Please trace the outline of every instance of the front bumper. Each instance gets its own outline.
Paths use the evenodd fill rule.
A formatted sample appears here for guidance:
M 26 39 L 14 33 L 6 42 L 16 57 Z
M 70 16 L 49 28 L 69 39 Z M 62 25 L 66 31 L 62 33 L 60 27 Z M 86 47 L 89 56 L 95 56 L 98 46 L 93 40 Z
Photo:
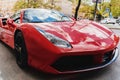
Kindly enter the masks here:
M 81 69 L 82 68 L 74 70 L 70 70 L 62 71 L 56 68 L 52 65 L 51 68 L 47 67 L 46 70 L 50 71 L 47 69 L 51 69 L 50 74 L 52 70 L 52 73 L 57 74 L 61 74 L 72 73 L 83 72 L 87 71 L 94 70 L 106 67 L 107 66 L 114 62 L 117 58 L 119 53 L 118 48 L 115 48 L 112 52 L 110 56 L 111 58 L 109 60 L 105 60 L 107 61 L 96 65 L 90 66 L 92 67 L 88 67 Z M 58 66 L 57 66 L 58 68 L 60 67 Z M 70 66 L 69 64 L 68 67 Z M 62 66 L 64 66 L 63 64 Z

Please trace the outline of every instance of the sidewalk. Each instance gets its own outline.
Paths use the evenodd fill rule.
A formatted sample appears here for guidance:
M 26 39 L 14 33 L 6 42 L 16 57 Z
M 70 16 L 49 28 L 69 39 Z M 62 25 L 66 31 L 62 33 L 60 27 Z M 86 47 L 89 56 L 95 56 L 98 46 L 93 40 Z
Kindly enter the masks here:
M 102 24 L 105 26 L 111 29 L 120 29 L 120 25 L 118 24 Z

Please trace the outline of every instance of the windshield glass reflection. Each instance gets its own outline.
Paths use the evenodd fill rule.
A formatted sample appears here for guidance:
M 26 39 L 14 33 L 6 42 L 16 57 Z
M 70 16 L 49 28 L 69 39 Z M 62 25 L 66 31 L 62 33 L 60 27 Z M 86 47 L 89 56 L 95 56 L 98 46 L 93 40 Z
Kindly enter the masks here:
M 68 21 L 72 21 L 71 18 L 68 17 L 61 13 L 54 10 L 38 9 L 33 9 L 35 10 L 31 9 L 30 10 L 26 10 L 24 13 L 24 15 L 23 22 L 27 22 L 36 23 L 49 22 L 61 22 Z

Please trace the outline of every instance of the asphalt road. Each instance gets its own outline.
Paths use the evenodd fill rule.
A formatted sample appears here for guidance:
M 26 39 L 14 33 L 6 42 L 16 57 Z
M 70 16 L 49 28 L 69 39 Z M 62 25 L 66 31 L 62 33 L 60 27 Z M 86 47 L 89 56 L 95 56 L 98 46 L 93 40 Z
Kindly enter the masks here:
M 53 75 L 44 73 L 36 70 L 32 68 L 28 68 L 27 70 L 22 70 L 18 67 L 16 63 L 14 54 L 13 50 L 4 44 L 5 43 L 0 42 L 0 80 L 120 80 L 120 55 L 118 58 L 114 63 L 109 66 L 105 68 L 93 71 L 80 73 L 73 74 L 61 75 Z M 112 29 L 112 30 L 120 36 L 120 30 L 118 29 Z M 119 50 L 120 49 L 120 45 L 118 45 Z

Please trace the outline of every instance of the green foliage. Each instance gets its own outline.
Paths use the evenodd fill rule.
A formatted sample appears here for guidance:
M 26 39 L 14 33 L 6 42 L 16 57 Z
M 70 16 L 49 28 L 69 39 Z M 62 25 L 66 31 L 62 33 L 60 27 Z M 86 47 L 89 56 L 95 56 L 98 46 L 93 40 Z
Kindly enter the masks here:
M 71 1 L 73 4 L 75 0 L 68 0 Z
M 98 6 L 101 7 L 100 12 L 100 14 L 104 17 L 108 17 L 109 15 L 109 13 L 105 13 L 107 7 L 108 8 L 109 8 L 113 16 L 113 17 L 117 17 L 120 16 L 120 2 L 119 4 L 120 0 L 111 0 L 110 4 L 109 2 L 105 2 Z
M 87 2 L 91 0 L 82 0 L 81 6 L 80 7 L 78 16 L 80 16 L 84 18 L 87 18 L 92 19 L 93 18 L 94 6 L 92 4 L 92 6 L 87 3 Z M 71 1 L 73 5 L 73 9 L 72 11 L 73 15 L 75 13 L 76 5 L 78 4 L 78 0 L 68 0 Z
M 17 1 L 15 5 L 14 6 L 13 10 L 16 11 L 20 9 L 26 8 L 27 4 L 22 0 L 21 1 Z
M 89 5 L 84 5 L 83 7 L 82 5 L 79 11 L 80 13 L 84 13 L 84 18 L 89 18 L 89 19 L 93 18 L 94 7 Z
M 98 4 L 98 5 L 100 9 L 98 10 L 97 11 L 97 15 L 101 15 L 103 17 L 108 17 L 109 15 L 109 13 L 105 12 L 107 7 L 108 8 L 111 10 L 113 17 L 117 17 L 120 16 L 120 0 L 111 0 L 111 2 L 104 2 L 100 4 Z M 90 5 L 87 3 L 91 0 L 82 0 L 82 4 L 81 4 L 79 12 L 80 14 L 78 15 L 83 14 L 84 14 L 85 19 L 86 17 L 91 18 L 93 17 L 94 10 L 94 6 L 96 5 Z M 73 13 L 75 13 L 75 8 L 78 3 L 78 0 L 68 0 L 72 2 L 74 7 L 73 8 Z
M 98 5 L 99 9 L 98 8 L 97 14 L 102 16 L 103 17 L 109 17 L 109 12 L 106 12 L 106 9 L 109 8 L 110 10 L 110 3 L 109 2 L 106 2 L 102 3 Z
M 114 17 L 116 17 L 120 16 L 120 0 L 111 0 L 110 5 L 111 3 L 111 10 Z
M 43 8 L 52 9 L 61 10 L 61 8 L 60 7 L 55 5 L 51 5 L 51 3 L 50 2 L 44 3 L 43 0 L 26 0 L 28 1 L 22 0 L 18 0 L 15 4 L 13 8 L 13 11 L 17 11 L 21 9 L 28 8 Z

